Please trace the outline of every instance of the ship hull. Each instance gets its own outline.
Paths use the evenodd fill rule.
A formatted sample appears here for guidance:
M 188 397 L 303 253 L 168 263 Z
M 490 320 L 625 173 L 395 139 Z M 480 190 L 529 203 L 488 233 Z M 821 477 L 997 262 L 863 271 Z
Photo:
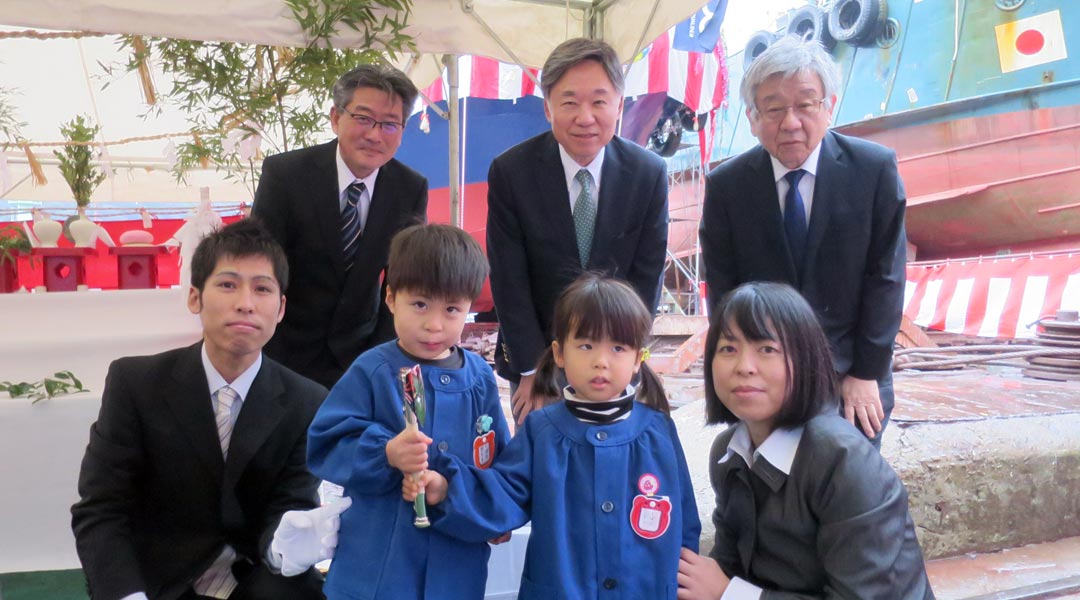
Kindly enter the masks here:
M 878 142 L 896 150 L 908 200 L 907 221 L 908 236 L 919 260 L 927 260 L 1080 247 L 1080 104 L 999 112 L 983 98 L 952 107 L 947 120 L 926 119 L 927 115 L 895 115 L 839 128 L 841 132 Z M 1037 107 L 1040 94 L 1028 90 L 1024 97 Z M 1062 91 L 1080 94 L 1080 83 L 1074 83 Z

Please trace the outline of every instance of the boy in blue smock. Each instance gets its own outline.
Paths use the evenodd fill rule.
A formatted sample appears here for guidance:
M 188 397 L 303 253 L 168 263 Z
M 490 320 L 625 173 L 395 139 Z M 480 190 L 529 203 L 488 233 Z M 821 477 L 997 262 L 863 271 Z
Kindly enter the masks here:
M 399 600 L 481 600 L 484 594 L 490 548 L 486 542 L 464 542 L 432 529 L 415 527 L 413 505 L 402 499 L 403 473 L 421 472 L 427 465 L 426 452 L 416 453 L 414 447 L 429 447 L 432 453 L 448 454 L 485 469 L 510 439 L 492 370 L 482 358 L 457 346 L 473 300 L 478 296 L 489 268 L 480 247 L 465 231 L 446 225 L 416 225 L 396 234 L 391 244 L 386 280 L 386 303 L 393 315 L 397 339 L 367 351 L 355 361 L 331 391 L 310 425 L 307 450 L 309 470 L 317 476 L 342 486 L 354 503 L 341 517 L 338 545 L 324 590 L 328 599 Z M 427 401 L 427 415 L 419 435 L 405 433 L 399 370 L 420 364 Z

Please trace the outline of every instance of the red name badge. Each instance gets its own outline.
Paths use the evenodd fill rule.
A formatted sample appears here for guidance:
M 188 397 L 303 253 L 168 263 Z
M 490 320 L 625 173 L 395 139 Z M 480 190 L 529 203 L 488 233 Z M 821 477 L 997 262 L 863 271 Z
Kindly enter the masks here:
M 475 466 L 480 469 L 486 469 L 490 467 L 493 462 L 495 453 L 495 434 L 492 430 L 479 435 L 474 438 L 473 447 L 473 457 Z
M 671 511 L 671 502 L 667 496 L 651 496 L 637 495 L 633 501 L 630 517 L 631 525 L 635 533 L 644 539 L 655 539 L 661 537 L 667 530 L 670 523 Z
M 636 534 L 645 539 L 655 539 L 661 537 L 667 530 L 670 523 L 672 505 L 668 497 L 653 495 L 659 488 L 658 478 L 650 473 L 646 473 L 639 478 L 638 487 L 642 493 L 634 497 L 630 515 L 631 526 Z

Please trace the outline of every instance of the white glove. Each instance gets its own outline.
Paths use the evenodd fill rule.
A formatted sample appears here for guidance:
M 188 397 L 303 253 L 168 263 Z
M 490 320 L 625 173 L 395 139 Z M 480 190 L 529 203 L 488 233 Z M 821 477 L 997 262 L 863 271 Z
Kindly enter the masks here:
M 337 545 L 340 522 L 339 515 L 351 506 L 351 498 L 343 497 L 337 501 L 319 508 L 305 511 L 289 511 L 284 513 L 276 530 L 270 548 L 271 557 L 279 558 L 281 574 L 289 578 L 303 573 L 320 561 L 332 558 Z

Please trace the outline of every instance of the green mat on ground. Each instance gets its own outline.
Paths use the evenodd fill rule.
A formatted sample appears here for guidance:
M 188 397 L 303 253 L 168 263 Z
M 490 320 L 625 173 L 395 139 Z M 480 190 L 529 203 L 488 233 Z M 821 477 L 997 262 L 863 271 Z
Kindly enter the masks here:
M 85 580 L 82 571 L 78 569 L 72 570 L 27 572 L 0 574 L 0 600 L 87 600 Z

